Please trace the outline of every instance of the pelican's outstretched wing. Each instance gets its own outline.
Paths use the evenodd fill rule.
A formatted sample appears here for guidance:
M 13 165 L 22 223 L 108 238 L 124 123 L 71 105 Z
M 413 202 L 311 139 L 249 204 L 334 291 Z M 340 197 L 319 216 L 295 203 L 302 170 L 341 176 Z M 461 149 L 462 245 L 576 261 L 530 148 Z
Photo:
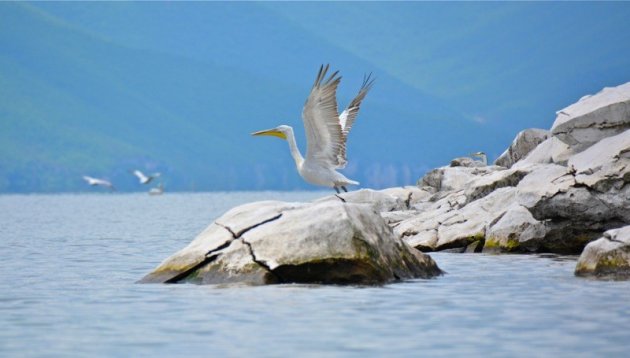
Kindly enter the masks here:
M 341 79 L 336 71 L 326 79 L 325 78 L 330 65 L 323 66 L 322 64 L 310 94 L 304 106 L 302 114 L 307 141 L 307 148 L 306 159 L 320 164 L 325 167 L 335 167 L 339 166 L 338 157 L 344 145 L 342 130 L 339 120 L 336 99 L 336 90 Z
M 357 116 L 362 101 L 365 97 L 367 93 L 371 88 L 375 80 L 371 78 L 371 74 L 364 76 L 363 83 L 357 95 L 350 103 L 346 109 L 339 115 L 339 119 L 342 132 L 342 145 L 338 157 L 338 168 L 344 168 L 347 162 L 346 155 L 346 147 L 347 137 Z
M 139 170 L 136 170 L 132 171 L 133 176 L 134 175 L 139 179 L 140 183 L 144 184 L 145 183 L 149 181 L 149 179 L 144 173 Z

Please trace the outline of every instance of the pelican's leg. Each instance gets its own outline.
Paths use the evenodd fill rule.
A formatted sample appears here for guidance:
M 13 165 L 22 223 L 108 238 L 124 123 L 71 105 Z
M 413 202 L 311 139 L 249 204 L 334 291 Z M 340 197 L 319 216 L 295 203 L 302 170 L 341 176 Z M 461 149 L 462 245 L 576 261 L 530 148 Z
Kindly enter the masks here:
M 334 188 L 338 195 L 340 192 L 340 191 L 337 186 L 332 187 Z
M 348 192 L 347 188 L 345 186 L 341 186 L 341 188 L 345 191 L 343 192 Z

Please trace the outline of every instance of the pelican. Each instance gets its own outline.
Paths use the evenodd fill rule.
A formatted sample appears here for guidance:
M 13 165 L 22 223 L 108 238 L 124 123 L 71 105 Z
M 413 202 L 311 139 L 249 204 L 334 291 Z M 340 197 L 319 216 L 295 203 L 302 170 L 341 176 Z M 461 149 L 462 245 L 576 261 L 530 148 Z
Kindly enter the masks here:
M 481 151 L 473 153 L 470 154 L 470 156 L 474 158 L 479 158 L 480 160 L 481 161 L 476 161 L 476 163 L 480 163 L 479 167 L 480 166 L 487 166 L 488 164 L 487 160 L 487 156 L 485 152 Z
M 253 136 L 267 135 L 279 137 L 288 141 L 289 148 L 299 174 L 308 183 L 320 186 L 331 187 L 339 194 L 340 188 L 347 192 L 346 185 L 358 185 L 359 182 L 349 179 L 335 170 L 345 168 L 347 162 L 346 155 L 346 143 L 348 134 L 356 118 L 362 101 L 372 86 L 374 81 L 370 75 L 364 76 L 363 83 L 357 95 L 343 112 L 339 115 L 336 99 L 336 91 L 341 79 L 337 71 L 325 78 L 330 65 L 322 65 L 303 108 L 302 115 L 307 141 L 306 159 L 298 150 L 292 126 L 282 125 L 275 128 L 252 133 Z
M 139 170 L 135 170 L 131 172 L 134 175 L 139 179 L 140 184 L 147 184 L 151 182 L 154 179 L 160 176 L 162 174 L 158 173 L 155 173 L 151 175 L 146 175 L 142 172 Z
M 159 183 L 157 187 L 151 188 L 148 193 L 150 194 L 148 195 L 162 195 L 164 192 L 164 187 L 162 183 Z
M 106 180 L 102 179 L 95 178 L 88 176 L 83 176 L 83 179 L 91 186 L 103 186 L 108 188 L 113 191 L 115 191 L 116 190 L 112 183 Z

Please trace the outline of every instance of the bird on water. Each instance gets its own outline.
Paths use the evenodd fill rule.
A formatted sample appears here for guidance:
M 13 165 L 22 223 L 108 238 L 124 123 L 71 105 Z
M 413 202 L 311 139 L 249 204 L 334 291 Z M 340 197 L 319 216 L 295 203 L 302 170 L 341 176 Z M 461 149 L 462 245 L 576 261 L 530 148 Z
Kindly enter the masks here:
M 302 111 L 302 116 L 307 142 L 306 158 L 303 157 L 298 148 L 292 127 L 287 125 L 281 125 L 275 128 L 251 133 L 255 136 L 265 135 L 278 137 L 288 141 L 290 152 L 295 162 L 297 170 L 301 177 L 310 184 L 334 188 L 339 193 L 341 189 L 347 192 L 346 186 L 360 184 L 356 181 L 349 179 L 336 170 L 343 169 L 347 165 L 346 152 L 346 144 L 348 135 L 357 116 L 362 101 L 374 83 L 371 74 L 364 77 L 363 83 L 357 95 L 343 112 L 339 115 L 336 97 L 336 91 L 341 79 L 337 71 L 325 78 L 330 65 L 322 65 Z

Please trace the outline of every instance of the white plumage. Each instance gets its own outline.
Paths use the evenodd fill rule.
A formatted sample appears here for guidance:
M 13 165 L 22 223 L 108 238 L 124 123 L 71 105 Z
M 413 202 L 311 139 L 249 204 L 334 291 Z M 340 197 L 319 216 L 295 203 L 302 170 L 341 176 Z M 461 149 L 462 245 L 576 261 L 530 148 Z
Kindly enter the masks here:
M 83 176 L 83 179 L 91 186 L 102 186 L 110 189 L 111 190 L 116 190 L 112 183 L 108 181 L 103 179 L 95 178 L 88 176 Z
M 134 174 L 139 180 L 140 184 L 147 184 L 151 182 L 154 179 L 160 176 L 160 173 L 155 173 L 151 175 L 146 175 L 142 172 L 139 170 L 136 170 L 132 171 L 133 176 Z
M 344 168 L 347 162 L 346 155 L 346 144 L 348 135 L 356 118 L 362 101 L 374 82 L 369 75 L 365 77 L 358 94 L 340 115 L 338 111 L 336 97 L 336 91 L 341 79 L 338 75 L 338 71 L 326 78 L 329 65 L 321 66 L 314 84 L 304 106 L 302 115 L 307 141 L 306 159 L 302 156 L 297 146 L 292 126 L 282 125 L 275 128 L 256 132 L 251 135 L 270 135 L 279 137 L 287 140 L 299 174 L 306 181 L 312 184 L 321 186 L 332 187 L 338 192 L 340 187 L 347 192 L 346 186 L 360 184 L 355 181 L 347 178 L 335 170 Z

